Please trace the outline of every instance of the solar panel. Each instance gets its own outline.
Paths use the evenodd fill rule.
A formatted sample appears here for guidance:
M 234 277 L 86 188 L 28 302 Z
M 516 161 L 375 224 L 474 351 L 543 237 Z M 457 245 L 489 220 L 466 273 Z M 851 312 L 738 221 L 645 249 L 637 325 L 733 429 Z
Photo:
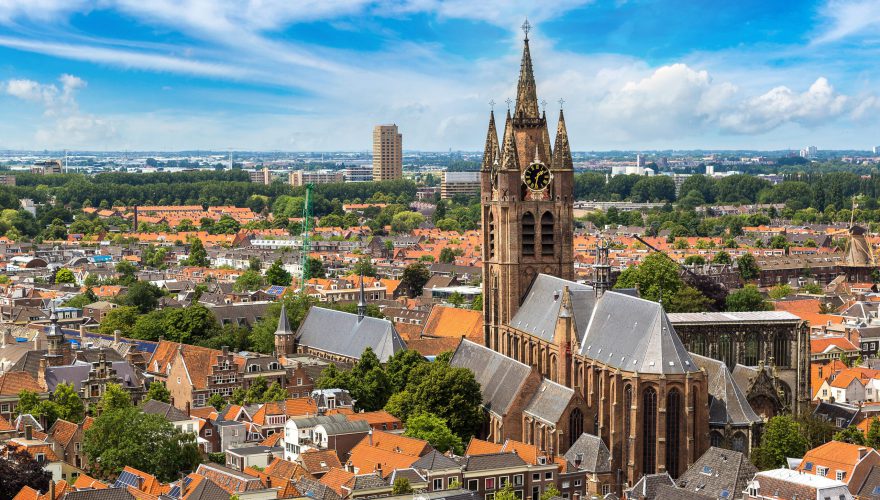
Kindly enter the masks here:
M 114 485 L 116 487 L 120 487 L 131 486 L 136 488 L 140 488 L 140 482 L 141 478 L 132 473 L 128 471 L 122 471 L 119 476 L 118 476 Z
M 806 462 L 806 464 L 804 466 L 804 470 L 809 471 L 811 471 L 813 467 L 813 463 L 811 462 Z
M 181 490 L 179 486 L 178 485 L 174 485 L 168 492 L 168 496 L 175 498 L 179 498 L 180 496 Z
M 880 495 L 880 486 L 875 486 L 872 492 L 872 495 Z

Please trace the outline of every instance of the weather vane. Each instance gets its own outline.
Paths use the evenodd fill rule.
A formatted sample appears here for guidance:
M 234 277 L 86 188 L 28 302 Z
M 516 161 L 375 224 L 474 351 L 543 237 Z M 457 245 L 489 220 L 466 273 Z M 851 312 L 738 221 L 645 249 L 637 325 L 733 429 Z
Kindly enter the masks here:
M 544 100 L 542 99 L 540 103 L 544 112 L 546 112 L 546 104 L 547 104 L 546 100 Z
M 531 26 L 527 18 L 526 19 L 522 25 L 521 28 L 523 31 L 525 35 L 525 39 L 528 40 L 528 34 L 531 29 Z
M 496 104 L 494 100 L 490 100 L 489 102 L 490 108 L 493 112 L 494 110 L 494 105 Z
M 512 102 L 512 100 L 511 98 L 507 98 L 505 102 L 507 103 L 508 111 L 510 111 L 510 107 Z
M 561 97 L 558 101 L 559 105 L 561 110 L 563 106 L 565 102 L 566 101 L 562 98 Z

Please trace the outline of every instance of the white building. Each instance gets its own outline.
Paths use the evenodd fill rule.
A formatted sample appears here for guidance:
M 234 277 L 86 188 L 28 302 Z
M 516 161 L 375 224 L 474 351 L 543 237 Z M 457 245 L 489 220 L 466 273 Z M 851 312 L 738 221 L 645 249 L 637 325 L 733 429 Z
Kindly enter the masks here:
M 373 168 L 369 165 L 361 165 L 349 167 L 343 170 L 344 182 L 371 182 L 373 179 Z
M 283 440 L 285 444 L 284 455 L 284 459 L 290 461 L 296 461 L 300 454 L 309 449 L 316 449 L 314 435 L 315 428 L 319 425 L 347 421 L 347 417 L 343 414 L 333 414 L 310 417 L 300 417 L 288 419 L 285 424 Z
M 800 156 L 804 158 L 816 158 L 818 150 L 816 146 L 809 146 L 799 151 Z

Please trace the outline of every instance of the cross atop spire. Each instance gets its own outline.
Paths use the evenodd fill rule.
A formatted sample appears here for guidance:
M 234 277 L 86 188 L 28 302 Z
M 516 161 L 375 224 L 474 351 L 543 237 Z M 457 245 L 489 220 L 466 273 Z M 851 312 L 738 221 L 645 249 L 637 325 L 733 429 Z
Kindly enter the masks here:
M 526 18 L 524 22 L 521 26 L 521 28 L 523 31 L 525 35 L 525 39 L 527 42 L 528 38 L 528 34 L 530 30 L 531 32 L 531 26 L 527 18 Z

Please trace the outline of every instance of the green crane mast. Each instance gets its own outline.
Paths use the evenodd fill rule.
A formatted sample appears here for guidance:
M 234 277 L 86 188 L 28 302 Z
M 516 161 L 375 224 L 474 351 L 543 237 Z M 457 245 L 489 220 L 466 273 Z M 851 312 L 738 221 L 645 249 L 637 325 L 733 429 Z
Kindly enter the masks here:
M 301 265 L 300 290 L 304 292 L 307 280 L 310 278 L 309 269 L 309 258 L 311 246 L 311 238 L 310 238 L 312 211 L 311 202 L 311 193 L 313 188 L 313 184 L 305 184 L 305 197 L 302 215 L 302 228 Z

